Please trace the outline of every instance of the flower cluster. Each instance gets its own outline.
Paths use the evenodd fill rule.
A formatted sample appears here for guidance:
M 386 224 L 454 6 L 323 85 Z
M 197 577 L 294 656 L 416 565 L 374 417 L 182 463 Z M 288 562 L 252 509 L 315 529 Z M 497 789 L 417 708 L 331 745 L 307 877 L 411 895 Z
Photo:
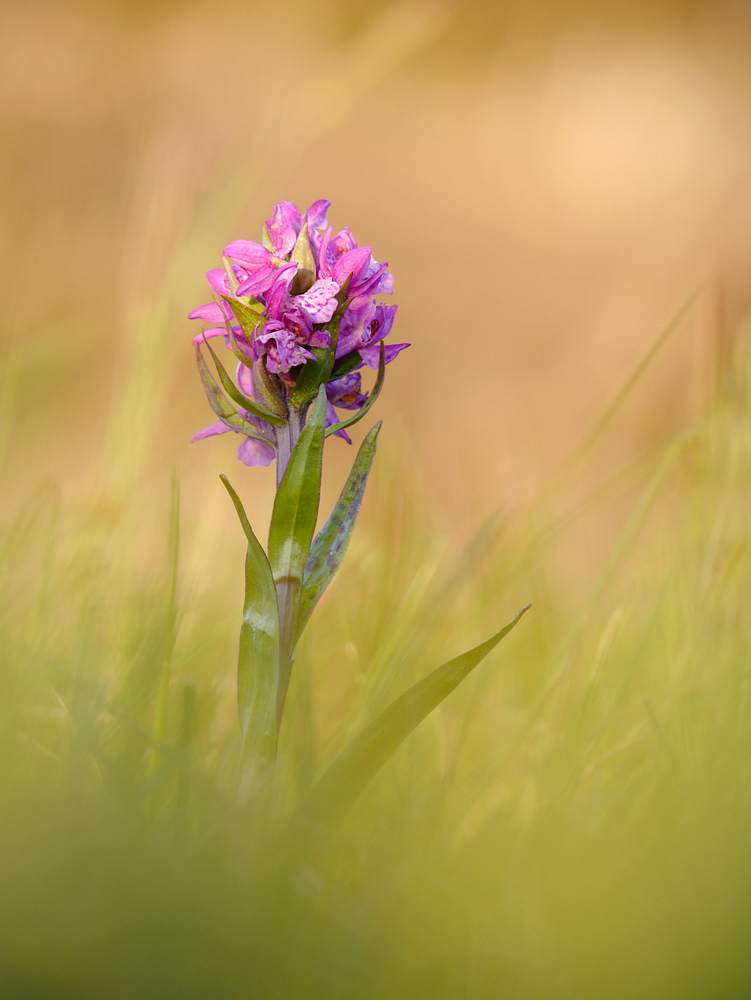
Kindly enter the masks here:
M 303 413 L 309 401 L 300 387 L 314 370 L 325 385 L 328 402 L 327 427 L 342 422 L 335 409 L 359 410 L 369 401 L 362 389 L 360 367 L 376 368 L 391 361 L 407 344 L 383 344 L 393 324 L 397 306 L 380 303 L 376 296 L 392 293 L 393 279 L 385 264 L 374 260 L 370 247 L 359 247 L 348 227 L 335 234 L 325 218 L 330 202 L 319 199 L 303 214 L 292 202 L 278 202 L 264 229 L 262 244 L 239 239 L 224 249 L 225 268 L 211 270 L 206 275 L 216 300 L 193 310 L 189 318 L 212 324 L 192 341 L 199 347 L 209 339 L 220 337 L 239 360 L 235 383 L 249 406 L 252 400 L 285 416 L 293 406 Z M 229 417 L 212 403 L 221 420 L 195 435 L 194 440 L 233 430 L 245 435 L 237 456 L 248 465 L 267 465 L 274 459 L 277 437 L 276 425 L 241 405 Z M 344 429 L 335 432 L 349 440 Z

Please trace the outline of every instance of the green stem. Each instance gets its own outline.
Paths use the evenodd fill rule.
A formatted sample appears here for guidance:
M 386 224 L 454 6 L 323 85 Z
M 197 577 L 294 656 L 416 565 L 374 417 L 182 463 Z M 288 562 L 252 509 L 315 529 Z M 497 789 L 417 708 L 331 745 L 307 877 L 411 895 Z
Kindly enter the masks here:
M 276 583 L 280 636 L 280 651 L 279 680 L 277 692 L 277 733 L 280 726 L 294 659 L 294 652 L 297 635 L 297 623 L 300 595 L 300 582 L 282 578 Z M 289 404 L 289 421 L 282 427 L 277 428 L 277 490 L 282 480 L 292 453 L 305 423 L 304 411 Z

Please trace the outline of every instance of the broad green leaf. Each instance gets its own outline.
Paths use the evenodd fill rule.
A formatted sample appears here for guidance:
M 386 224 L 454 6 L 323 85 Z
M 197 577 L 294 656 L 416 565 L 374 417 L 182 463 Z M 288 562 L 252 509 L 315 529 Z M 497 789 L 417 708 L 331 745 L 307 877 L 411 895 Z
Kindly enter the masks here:
M 242 740 L 242 778 L 245 788 L 251 787 L 273 764 L 276 756 L 277 738 L 276 708 L 278 683 L 280 634 L 276 592 L 269 562 L 249 523 L 240 499 L 223 474 L 221 479 L 233 502 L 248 542 L 245 570 L 245 600 L 240 637 L 238 668 L 238 708 Z
M 353 464 L 352 469 L 331 514 L 315 539 L 305 566 L 298 618 L 298 637 L 302 632 L 319 599 L 338 570 L 345 555 L 360 508 L 368 477 L 376 452 L 378 434 L 381 426 L 380 422 L 372 428 L 364 439 Z
M 218 375 L 223 388 L 232 401 L 246 410 L 274 425 L 282 425 L 287 422 L 282 417 L 278 416 L 253 398 L 247 396 L 235 385 L 207 340 L 205 343 L 215 364 Z
M 347 428 L 358 422 L 364 417 L 375 402 L 379 395 L 383 385 L 385 376 L 385 349 L 382 341 L 380 347 L 378 374 L 373 388 L 367 400 L 360 410 L 355 413 L 350 417 L 327 428 L 325 433 L 326 437 L 339 431 Z
M 430 714 L 514 627 L 531 605 L 527 603 L 507 625 L 484 643 L 444 664 L 405 692 L 360 733 L 332 764 L 316 784 L 307 800 L 303 802 L 297 816 L 298 820 L 316 823 L 333 821 L 346 810 L 382 766 L 420 722 Z
M 280 716 L 286 694 L 292 655 L 296 638 L 299 601 L 304 569 L 309 554 L 319 508 L 326 407 L 325 387 L 321 386 L 310 417 L 299 437 L 278 488 L 272 514 L 268 547 L 269 559 L 277 591 L 281 633 L 280 678 L 278 710 Z
M 196 355 L 199 372 L 210 406 L 225 425 L 248 436 L 261 441 L 271 447 L 276 446 L 267 438 L 252 424 L 237 412 L 220 388 L 210 371 L 202 355 L 200 347 L 196 347 Z

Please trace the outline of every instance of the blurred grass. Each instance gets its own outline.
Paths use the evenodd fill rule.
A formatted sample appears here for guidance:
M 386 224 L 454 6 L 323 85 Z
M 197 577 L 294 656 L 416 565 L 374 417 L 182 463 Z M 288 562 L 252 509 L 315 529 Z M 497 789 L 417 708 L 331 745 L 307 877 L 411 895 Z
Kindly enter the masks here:
M 296 666 L 276 788 L 260 813 L 234 800 L 238 744 L 233 678 L 239 611 L 240 551 L 211 565 L 211 586 L 196 593 L 182 569 L 174 598 L 168 485 L 160 498 L 161 522 L 150 528 L 148 566 L 132 564 L 132 519 L 109 509 L 71 510 L 53 490 L 38 493 L 3 530 L 0 551 L 3 662 L 1 699 L 0 980 L 8 997 L 560 997 L 743 997 L 749 989 L 749 681 L 751 553 L 747 509 L 751 456 L 751 370 L 747 339 L 740 335 L 731 379 L 713 407 L 577 510 L 585 531 L 620 496 L 628 510 L 614 547 L 595 553 L 598 573 L 576 590 L 558 563 L 576 516 L 538 540 L 551 500 L 501 523 L 493 519 L 466 551 L 443 531 L 395 453 L 382 455 L 370 501 L 341 574 L 309 628 Z M 536 605 L 519 628 L 408 741 L 331 839 L 280 848 L 279 825 L 340 745 L 386 701 L 441 660 L 484 637 L 526 597 Z M 163 721 L 157 722 L 166 663 L 171 670 Z
M 611 3 L 597 13 L 580 4 L 348 5 L 229 5 L 222 19 L 206 4 L 6 5 L 4 77 L 7 285 L 0 377 L 0 456 L 4 457 L 0 572 L 0 995 L 35 1000 L 213 998 L 739 998 L 749 996 L 749 778 L 751 374 L 748 323 L 747 180 L 742 178 L 747 15 L 740 5 Z M 312 620 L 295 667 L 276 785 L 262 812 L 238 806 L 234 793 L 239 745 L 233 687 L 242 594 L 243 542 L 215 473 L 232 470 L 232 448 L 188 449 L 187 438 L 206 416 L 181 317 L 201 299 L 201 274 L 227 239 L 253 233 L 275 197 L 324 197 L 334 200 L 334 216 L 392 258 L 405 337 L 414 341 L 377 404 L 386 417 L 376 469 L 344 568 Z M 488 636 L 529 598 L 535 605 L 516 631 L 401 748 L 329 843 L 283 843 L 284 819 L 345 742 L 396 694 L 444 660 Z M 272 483 L 263 470 L 240 471 L 237 486 L 260 532 L 269 515 Z M 352 455 L 330 442 L 326 478 L 329 503 Z M 290 23 L 316 58 L 288 61 Z M 472 351 L 457 361 L 456 299 Z M 252 16 L 255 48 L 238 28 Z M 579 440 L 558 473 L 554 460 Z

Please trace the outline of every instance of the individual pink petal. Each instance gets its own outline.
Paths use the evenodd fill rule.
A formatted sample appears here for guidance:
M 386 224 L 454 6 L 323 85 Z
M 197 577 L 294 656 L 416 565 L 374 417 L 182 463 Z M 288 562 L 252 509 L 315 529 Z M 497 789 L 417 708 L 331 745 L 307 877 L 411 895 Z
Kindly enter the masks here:
M 264 266 L 270 263 L 271 255 L 270 251 L 256 242 L 244 240 L 239 240 L 231 243 L 224 248 L 224 255 L 233 260 L 237 260 L 250 265 L 252 269 Z
M 208 339 L 216 337 L 223 336 L 228 339 L 226 327 L 212 327 L 195 336 L 192 341 L 194 346 L 200 346 L 204 341 L 204 339 Z
M 292 251 L 301 228 L 301 220 L 299 211 L 294 203 L 287 201 L 281 201 L 274 205 L 271 220 L 267 220 L 266 224 L 275 254 L 283 258 Z
M 259 267 L 252 272 L 249 277 L 240 283 L 237 289 L 237 295 L 247 295 L 256 296 L 266 292 L 273 283 L 277 272 L 275 268 L 270 263 Z
M 252 372 L 246 365 L 239 363 L 237 367 L 236 376 L 236 381 L 239 389 L 248 397 L 253 397 L 255 393 Z
M 328 227 L 323 233 L 318 251 L 319 265 L 318 274 L 319 278 L 330 277 L 332 276 L 331 262 L 329 260 L 329 245 L 333 232 L 333 227 Z
M 339 257 L 333 267 L 333 277 L 341 286 L 351 273 L 352 277 L 351 285 L 355 285 L 365 271 L 371 259 L 371 248 L 364 247 L 352 249 L 346 252 Z
M 193 435 L 191 441 L 194 442 L 213 436 L 229 432 L 231 429 L 221 422 L 218 422 L 210 425 Z
M 286 303 L 290 288 L 298 268 L 298 263 L 292 262 L 285 265 L 274 272 L 272 283 L 266 292 L 267 314 L 273 318 L 278 318 Z
M 267 445 L 253 438 L 245 438 L 238 448 L 238 457 L 242 462 L 248 466 L 267 466 L 274 460 L 275 454 L 274 449 Z
M 188 317 L 190 319 L 196 319 L 212 323 L 224 322 L 224 315 L 221 309 L 217 303 L 212 302 L 201 306 L 191 312 Z
M 226 270 L 222 268 L 208 270 L 206 276 L 210 287 L 216 292 L 221 295 L 230 295 L 231 291 Z
M 323 198 L 313 203 L 308 209 L 306 214 L 307 218 L 309 232 L 313 230 L 320 229 L 326 225 L 326 215 L 331 203 Z
M 351 231 L 348 227 L 344 227 L 330 242 L 330 248 L 333 252 L 335 257 L 339 258 L 345 253 L 353 249 L 357 248 L 357 243 Z

